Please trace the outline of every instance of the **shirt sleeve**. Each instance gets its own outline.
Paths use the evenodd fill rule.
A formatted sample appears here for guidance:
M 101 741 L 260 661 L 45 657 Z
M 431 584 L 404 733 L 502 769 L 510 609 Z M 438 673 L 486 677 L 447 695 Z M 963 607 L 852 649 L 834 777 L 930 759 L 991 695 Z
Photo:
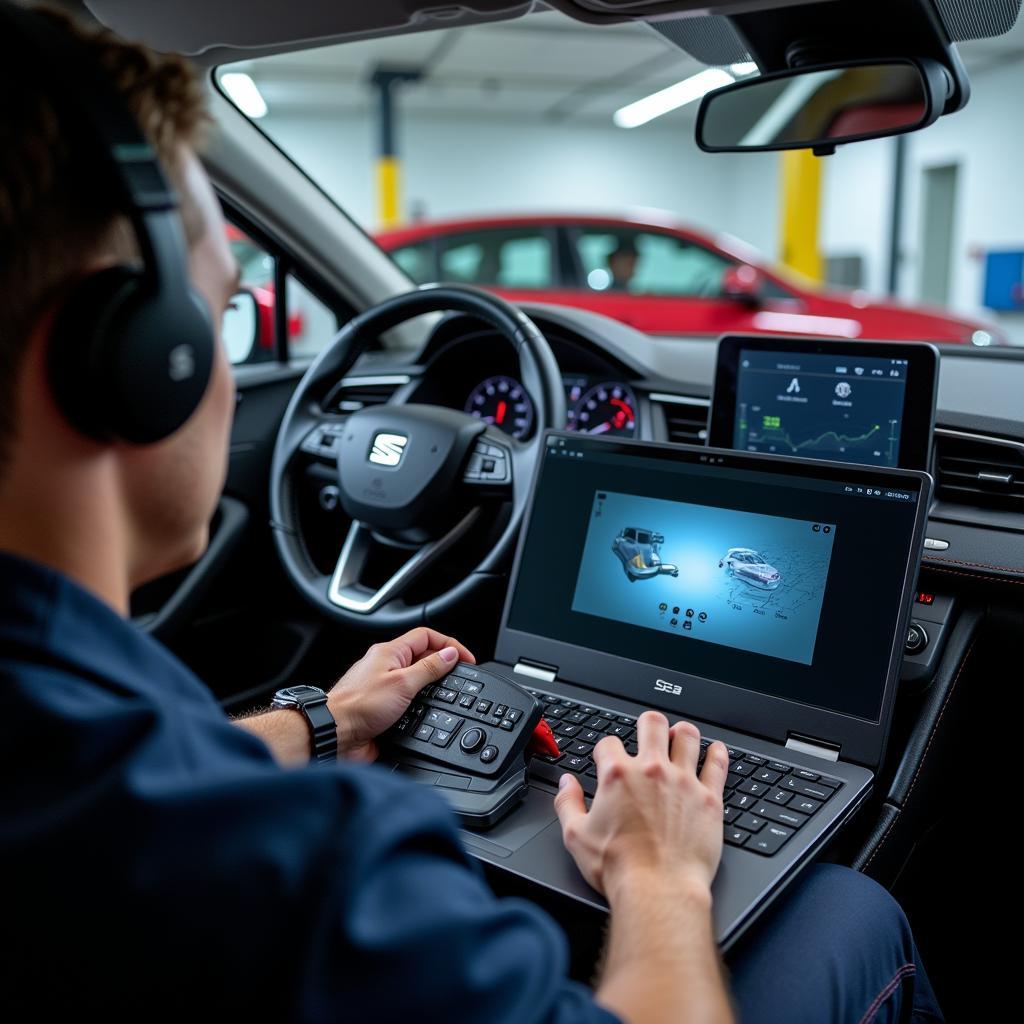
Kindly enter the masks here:
M 309 969 L 302 986 L 303 1020 L 336 1022 L 343 1007 L 358 1013 L 345 1019 L 389 1021 L 439 1020 L 477 1024 L 613 1024 L 618 1019 L 595 1003 L 589 989 L 568 980 L 566 939 L 551 919 L 526 901 L 496 898 L 458 841 L 451 814 L 441 799 L 429 790 L 372 769 L 361 774 L 367 780 L 360 809 L 339 833 L 336 869 L 321 902 L 322 942 L 309 949 Z M 352 776 L 347 784 L 363 785 Z

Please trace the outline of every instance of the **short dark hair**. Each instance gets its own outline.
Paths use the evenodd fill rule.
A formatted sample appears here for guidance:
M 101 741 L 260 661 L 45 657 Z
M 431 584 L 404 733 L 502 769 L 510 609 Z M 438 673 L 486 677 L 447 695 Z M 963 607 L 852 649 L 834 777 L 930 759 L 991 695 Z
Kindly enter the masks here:
M 61 130 L 65 115 L 47 95 L 16 79 L 16 71 L 0 68 L 0 248 L 0 472 L 8 459 L 15 432 L 15 385 L 33 326 L 49 305 L 80 276 L 91 262 L 108 255 L 122 262 L 137 258 L 135 239 L 126 218 L 118 213 L 112 198 L 97 194 L 86 184 L 90 176 L 81 174 L 73 133 Z M 38 15 L 52 20 L 59 30 L 67 32 L 105 69 L 158 154 L 171 180 L 180 185 L 182 146 L 197 147 L 206 118 L 202 87 L 194 70 L 182 57 L 157 55 L 144 47 L 122 41 L 109 30 L 80 26 L 60 11 L 38 10 Z M 185 200 L 181 209 L 187 238 L 193 243 L 202 231 L 200 214 Z

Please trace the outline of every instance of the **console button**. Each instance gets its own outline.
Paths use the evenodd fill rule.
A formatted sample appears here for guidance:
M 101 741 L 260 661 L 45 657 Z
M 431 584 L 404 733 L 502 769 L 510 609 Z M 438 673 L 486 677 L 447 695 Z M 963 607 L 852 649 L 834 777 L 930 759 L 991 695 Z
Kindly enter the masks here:
M 450 732 L 461 720 L 456 716 L 447 713 L 439 709 L 431 709 L 425 717 L 423 724 L 442 729 Z
M 923 626 L 919 623 L 915 622 L 911 622 L 907 632 L 905 644 L 905 653 L 908 655 L 915 655 L 921 653 L 925 648 L 929 641 L 929 637 Z
M 471 728 L 462 734 L 459 745 L 462 750 L 467 753 L 472 753 L 482 746 L 486 739 L 486 735 L 482 729 L 476 728 Z
M 480 755 L 480 759 L 483 763 L 488 764 L 494 761 L 497 757 L 499 752 L 497 747 L 492 745 L 488 745 L 481 750 Z
M 421 725 L 415 732 L 415 738 L 425 742 L 430 740 L 434 731 L 433 727 L 426 725 Z
M 437 729 L 434 734 L 430 742 L 434 745 L 442 747 L 447 747 L 451 740 L 454 732 L 447 730 Z

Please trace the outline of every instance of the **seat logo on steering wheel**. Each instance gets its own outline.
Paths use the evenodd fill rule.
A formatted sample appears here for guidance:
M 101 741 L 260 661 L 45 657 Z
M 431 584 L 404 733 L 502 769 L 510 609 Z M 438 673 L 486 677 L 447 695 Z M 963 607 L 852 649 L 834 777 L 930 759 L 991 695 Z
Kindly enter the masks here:
M 391 467 L 398 466 L 404 455 L 406 446 L 408 442 L 408 437 L 400 434 L 380 432 L 374 438 L 371 451 L 368 458 L 371 463 Z

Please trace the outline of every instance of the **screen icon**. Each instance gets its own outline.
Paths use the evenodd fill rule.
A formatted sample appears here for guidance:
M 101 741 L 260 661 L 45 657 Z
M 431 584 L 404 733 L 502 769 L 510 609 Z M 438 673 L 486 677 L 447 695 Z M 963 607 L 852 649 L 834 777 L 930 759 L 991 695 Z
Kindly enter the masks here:
M 799 394 L 801 389 L 798 378 L 794 377 L 786 389 L 786 394 Z

